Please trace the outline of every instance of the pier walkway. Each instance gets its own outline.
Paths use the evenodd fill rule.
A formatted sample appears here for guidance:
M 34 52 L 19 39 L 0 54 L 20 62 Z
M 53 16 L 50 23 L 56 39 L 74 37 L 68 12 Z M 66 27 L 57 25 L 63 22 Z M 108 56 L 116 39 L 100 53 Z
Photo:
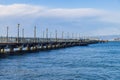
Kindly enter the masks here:
M 77 46 L 86 46 L 90 44 L 101 42 L 100 40 L 96 40 L 82 39 L 68 39 L 52 38 L 28 38 L 18 37 L 20 38 L 16 37 L 0 37 L 0 54 L 14 54 L 15 52 L 19 52 L 30 51 L 28 52 L 32 51 L 45 50 L 55 49 L 68 47 Z

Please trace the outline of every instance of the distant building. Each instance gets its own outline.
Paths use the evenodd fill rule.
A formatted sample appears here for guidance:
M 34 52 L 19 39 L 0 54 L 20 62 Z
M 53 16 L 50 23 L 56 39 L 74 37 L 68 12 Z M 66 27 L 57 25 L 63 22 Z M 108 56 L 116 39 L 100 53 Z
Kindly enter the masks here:
M 120 38 L 115 38 L 114 41 L 120 41 Z

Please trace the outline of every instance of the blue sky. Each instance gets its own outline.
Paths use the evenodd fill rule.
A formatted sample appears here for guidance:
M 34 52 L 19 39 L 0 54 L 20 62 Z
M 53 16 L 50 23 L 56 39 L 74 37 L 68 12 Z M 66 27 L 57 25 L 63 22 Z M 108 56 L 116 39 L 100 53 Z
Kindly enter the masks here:
M 18 0 L 0 0 L 0 12 L 1 10 L 0 17 L 0 28 L 1 26 L 0 34 L 1 36 L 5 36 L 6 34 L 6 26 L 9 26 L 9 36 L 16 36 L 17 30 L 17 24 L 20 23 L 21 25 L 20 29 L 21 31 L 23 27 L 25 30 L 25 36 L 29 36 L 32 37 L 33 35 L 33 30 L 34 26 L 37 26 L 37 36 L 40 37 L 42 36 L 42 32 L 47 28 L 49 29 L 49 33 L 53 32 L 52 33 L 53 38 L 54 36 L 55 30 L 57 30 L 60 36 L 62 31 L 64 31 L 67 35 L 68 31 L 71 35 L 72 33 L 77 34 L 81 34 L 79 35 L 83 36 L 110 35 L 119 35 L 120 33 L 120 10 L 120 0 Z
M 52 7 L 57 8 L 55 7 L 62 8 L 89 8 L 87 7 L 94 8 L 100 8 L 109 9 L 113 9 L 113 10 L 117 8 L 118 10 L 120 8 L 119 4 L 120 6 L 120 0 L 33 0 L 35 1 L 31 0 L 18 0 L 20 1 L 16 0 L 0 0 L 0 3 L 3 4 L 12 4 L 17 3 L 22 4 L 26 4 L 41 5 L 49 7 Z

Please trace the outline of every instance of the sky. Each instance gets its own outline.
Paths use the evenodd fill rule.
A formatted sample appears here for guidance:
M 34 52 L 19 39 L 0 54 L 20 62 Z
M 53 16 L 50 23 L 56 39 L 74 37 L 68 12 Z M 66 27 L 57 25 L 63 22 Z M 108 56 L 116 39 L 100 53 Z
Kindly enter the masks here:
M 68 36 L 68 32 L 70 36 L 71 37 L 73 33 L 75 37 L 76 36 L 80 35 L 81 36 L 91 36 L 110 35 L 120 35 L 120 0 L 0 0 L 0 36 L 6 36 L 6 28 L 8 25 L 9 29 L 9 36 L 17 36 L 17 24 L 20 24 L 20 37 L 22 33 L 22 29 L 24 29 L 25 36 L 28 37 L 33 37 L 34 35 L 34 26 L 36 26 L 37 30 L 37 37 L 42 37 L 43 35 L 43 31 L 44 33 L 46 32 L 46 28 L 48 28 L 49 36 L 54 37 L 55 35 L 55 31 L 57 30 L 59 38 L 64 30 L 64 36 Z

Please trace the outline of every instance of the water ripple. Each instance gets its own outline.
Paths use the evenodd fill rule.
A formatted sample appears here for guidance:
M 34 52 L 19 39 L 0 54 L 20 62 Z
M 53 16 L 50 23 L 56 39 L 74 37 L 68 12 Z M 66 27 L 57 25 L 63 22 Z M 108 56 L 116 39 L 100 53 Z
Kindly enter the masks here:
M 10 56 L 4 59 L 0 59 L 0 79 L 3 80 L 119 80 L 120 78 L 120 42 L 108 42 L 110 43 L 100 44 L 96 44 L 88 46 L 82 47 L 75 47 L 63 49 L 47 51 L 44 51 L 36 53 L 25 54 L 17 56 Z

